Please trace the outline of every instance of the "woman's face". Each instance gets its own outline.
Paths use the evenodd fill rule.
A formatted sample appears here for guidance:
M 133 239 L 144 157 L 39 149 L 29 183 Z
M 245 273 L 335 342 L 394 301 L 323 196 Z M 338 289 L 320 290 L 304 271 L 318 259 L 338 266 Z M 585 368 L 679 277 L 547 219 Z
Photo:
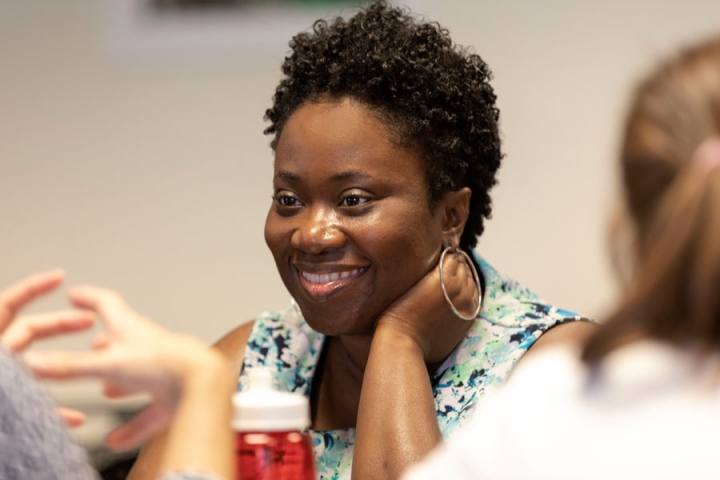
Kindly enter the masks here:
M 309 103 L 302 106 L 288 119 L 276 146 L 273 184 L 274 199 L 266 220 L 265 237 L 284 283 L 298 304 L 306 320 L 315 330 L 328 335 L 371 333 L 376 320 L 385 309 L 435 266 L 441 250 L 443 222 L 442 208 L 430 210 L 422 160 L 410 151 L 394 144 L 383 122 L 366 107 L 349 99 L 335 102 Z

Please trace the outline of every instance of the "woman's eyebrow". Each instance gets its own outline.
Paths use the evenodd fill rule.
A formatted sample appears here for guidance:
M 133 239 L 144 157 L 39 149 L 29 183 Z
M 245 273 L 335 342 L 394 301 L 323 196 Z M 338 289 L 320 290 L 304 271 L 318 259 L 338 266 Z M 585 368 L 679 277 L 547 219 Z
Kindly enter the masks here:
M 330 181 L 335 183 L 349 180 L 368 179 L 373 178 L 368 173 L 355 170 L 351 170 L 349 171 L 341 172 L 333 175 L 330 179 Z M 302 178 L 298 174 L 281 170 L 276 173 L 273 177 L 293 181 L 298 181 Z
M 351 170 L 349 171 L 341 172 L 332 176 L 331 181 L 335 182 L 339 182 L 349 180 L 368 179 L 372 177 L 367 173 L 355 170 Z
M 279 171 L 275 174 L 275 178 L 280 178 L 289 180 L 296 181 L 300 179 L 299 175 L 286 171 Z

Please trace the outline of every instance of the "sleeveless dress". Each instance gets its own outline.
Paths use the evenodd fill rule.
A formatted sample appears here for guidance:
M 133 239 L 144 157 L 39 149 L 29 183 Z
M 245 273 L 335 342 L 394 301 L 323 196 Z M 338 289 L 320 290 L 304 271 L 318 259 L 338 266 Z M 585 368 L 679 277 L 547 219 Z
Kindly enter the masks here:
M 483 278 L 485 287 L 481 311 L 465 337 L 433 376 L 432 381 L 438 424 L 444 439 L 467 421 L 477 401 L 488 390 L 501 384 L 508 376 L 519 359 L 545 331 L 559 324 L 585 319 L 571 312 L 551 306 L 515 281 L 500 274 L 474 251 L 473 256 Z M 247 386 L 246 371 L 256 366 L 267 366 L 275 371 L 275 387 L 281 390 L 301 393 L 309 398 L 316 365 L 319 361 L 325 336 L 311 329 L 302 317 L 299 308 L 294 304 L 282 312 L 264 312 L 256 320 L 247 345 L 239 381 L 238 391 Z M 318 479 L 350 479 L 355 435 L 355 428 L 327 431 L 311 431 Z

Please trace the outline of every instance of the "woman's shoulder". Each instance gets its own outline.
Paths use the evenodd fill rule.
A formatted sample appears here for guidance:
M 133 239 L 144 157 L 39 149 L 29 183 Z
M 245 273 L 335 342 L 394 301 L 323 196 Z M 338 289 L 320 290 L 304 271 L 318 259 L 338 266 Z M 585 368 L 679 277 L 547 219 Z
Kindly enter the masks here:
M 584 317 L 568 310 L 556 307 L 542 300 L 538 296 L 515 280 L 500 273 L 475 253 L 475 258 L 483 275 L 485 286 L 481 313 L 455 356 L 449 360 L 462 367 L 465 371 L 478 372 L 469 382 L 479 386 L 490 387 L 504 382 L 513 370 L 516 364 L 530 350 L 534 352 L 545 350 L 534 346 L 546 343 L 550 345 L 576 342 L 570 340 L 584 337 L 594 326 Z M 538 343 L 542 337 L 547 339 Z
M 246 381 L 245 370 L 259 366 L 268 366 L 275 370 L 276 387 L 293 392 L 307 384 L 307 378 L 311 377 L 320 355 L 324 339 L 323 335 L 313 330 L 305 321 L 297 305 L 292 303 L 284 310 L 263 312 L 252 321 L 235 328 L 218 341 L 215 346 L 229 358 L 239 376 L 239 388 L 243 388 Z
M 247 342 L 250 349 L 257 350 L 264 354 L 271 350 L 275 350 L 279 353 L 285 350 L 299 348 L 303 349 L 308 343 L 312 344 L 325 337 L 313 330 L 305 321 L 299 308 L 293 301 L 286 309 L 279 311 L 266 311 L 259 315 L 255 320 Z
M 542 299 L 532 291 L 513 278 L 498 271 L 476 252 L 473 253 L 485 281 L 485 289 L 480 320 L 496 327 L 505 328 L 519 328 L 527 330 L 531 333 L 545 331 L 559 324 L 577 321 L 591 321 L 586 317 L 567 309 L 556 306 Z
M 251 320 L 236 327 L 219 339 L 213 346 L 222 352 L 231 363 L 232 368 L 236 372 L 240 372 L 242 365 L 245 352 L 248 341 L 254 327 L 255 321 Z
M 234 361 L 238 356 L 241 362 L 248 343 L 259 345 L 269 342 L 274 343 L 273 338 L 291 336 L 293 331 L 309 328 L 292 304 L 287 309 L 279 311 L 266 311 L 261 313 L 257 317 L 234 328 L 218 340 L 214 346 Z

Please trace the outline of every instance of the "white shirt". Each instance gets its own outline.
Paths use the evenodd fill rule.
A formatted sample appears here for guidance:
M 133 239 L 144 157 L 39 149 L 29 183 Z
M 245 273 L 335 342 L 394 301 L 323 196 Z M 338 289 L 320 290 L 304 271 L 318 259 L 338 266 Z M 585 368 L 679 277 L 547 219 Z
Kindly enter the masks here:
M 594 372 L 579 361 L 579 351 L 566 346 L 539 352 L 525 363 L 521 362 L 506 386 L 480 403 L 472 420 L 444 445 L 408 473 L 404 480 L 445 479 L 683 479 L 720 478 L 720 357 L 716 356 L 700 361 L 689 353 L 655 342 L 646 341 L 624 347 L 612 353 Z

